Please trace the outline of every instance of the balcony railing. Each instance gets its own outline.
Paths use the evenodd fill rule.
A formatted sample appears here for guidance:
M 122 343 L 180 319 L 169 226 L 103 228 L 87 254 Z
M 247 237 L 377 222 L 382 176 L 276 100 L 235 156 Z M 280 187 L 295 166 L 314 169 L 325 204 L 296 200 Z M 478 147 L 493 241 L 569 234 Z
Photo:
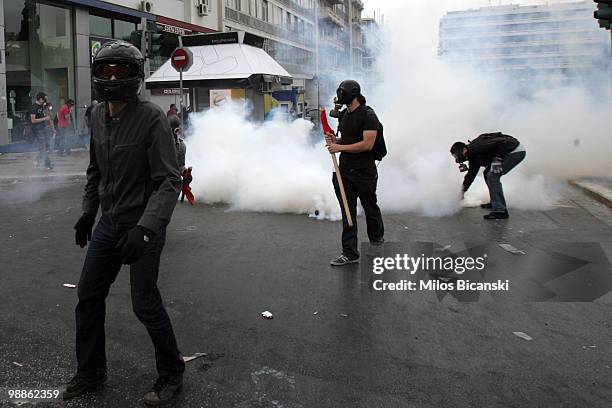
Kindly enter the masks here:
M 344 12 L 333 8 L 328 6 L 319 8 L 319 17 L 324 18 L 328 18 L 340 25 L 343 26 L 347 23 L 347 14 Z
M 319 38 L 321 42 L 324 46 L 326 44 L 342 50 L 348 47 L 348 43 L 345 43 L 341 40 L 335 37 L 329 36 L 323 36 Z
M 243 25 L 278 37 L 286 40 L 290 40 L 303 45 L 310 47 L 314 46 L 313 39 L 309 38 L 306 32 L 302 33 L 295 32 L 250 16 L 228 7 L 225 7 L 225 13 L 226 19 L 239 23 Z
M 292 0 L 275 0 L 283 4 L 289 8 L 300 13 L 305 16 L 313 20 L 315 16 L 314 11 L 316 9 L 312 8 L 310 9 L 303 7 L 296 2 Z

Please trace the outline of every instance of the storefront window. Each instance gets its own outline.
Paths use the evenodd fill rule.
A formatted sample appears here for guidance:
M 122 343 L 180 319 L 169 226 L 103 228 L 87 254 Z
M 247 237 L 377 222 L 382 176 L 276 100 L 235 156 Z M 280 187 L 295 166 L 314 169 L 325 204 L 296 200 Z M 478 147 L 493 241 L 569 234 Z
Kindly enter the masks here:
M 8 101 L 8 116 L 11 120 L 11 141 L 24 140 L 29 130 L 29 111 L 36 95 L 40 91 L 47 93 L 48 99 L 57 110 L 62 102 L 70 98 L 74 98 L 74 69 L 72 21 L 70 8 L 39 3 L 34 0 L 12 0 L 4 2 L 6 53 L 6 74 Z
M 94 15 L 90 15 L 90 35 L 95 36 L 101 37 L 112 38 L 112 20 L 108 18 L 103 17 Z
M 114 19 L 114 38 L 119 39 L 129 39 L 132 31 L 136 30 L 136 25 L 135 23 Z

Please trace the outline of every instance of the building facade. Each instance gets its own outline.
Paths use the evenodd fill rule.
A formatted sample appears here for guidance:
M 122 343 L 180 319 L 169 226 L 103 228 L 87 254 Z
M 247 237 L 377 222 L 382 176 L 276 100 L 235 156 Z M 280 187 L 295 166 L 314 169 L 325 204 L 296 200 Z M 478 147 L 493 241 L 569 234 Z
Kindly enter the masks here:
M 382 28 L 381 24 L 374 18 L 367 17 L 362 19 L 362 23 L 361 25 L 363 54 L 361 67 L 362 65 L 363 76 L 366 80 L 366 86 L 377 83 L 380 79 L 378 70 L 377 69 L 377 62 L 383 51 L 384 46 Z
M 352 75 L 361 76 L 365 53 L 361 19 L 363 0 L 68 0 L 0 0 L 0 26 L 4 35 L 0 37 L 0 145 L 23 141 L 29 136 L 29 112 L 37 92 L 45 91 L 56 110 L 67 99 L 75 100 L 75 125 L 77 132 L 84 132 L 84 112 L 96 96 L 91 84 L 90 68 L 92 57 L 101 45 L 114 39 L 134 40 L 133 33 L 144 28 L 161 34 L 159 49 L 148 53 L 148 71 L 152 72 L 166 61 L 177 44 L 179 35 L 227 31 L 246 31 L 265 38 L 264 49 L 292 75 L 295 83 L 285 87 L 285 98 L 297 102 L 295 95 L 300 94 L 300 106 L 291 106 L 298 114 L 318 106 L 321 98 L 326 99 L 333 95 L 338 79 Z M 163 107 L 178 101 L 181 89 L 156 90 L 146 96 Z
M 439 55 L 451 64 L 476 68 L 482 72 L 491 72 L 510 76 L 518 81 L 533 84 L 537 81 L 559 81 L 564 82 L 587 76 L 603 64 L 608 64 L 610 57 L 610 40 L 609 33 L 599 28 L 593 15 L 596 5 L 591 0 L 579 2 L 525 6 L 512 5 L 485 7 L 478 9 L 450 12 L 441 19 L 440 26 Z
M 191 1 L 167 0 L 154 2 L 136 1 L 59 0 L 55 1 L 23 0 L 0 0 L 0 25 L 3 35 L 0 39 L 0 146 L 27 140 L 30 132 L 29 113 L 36 94 L 41 91 L 45 92 L 56 110 L 68 99 L 75 99 L 75 126 L 77 133 L 86 133 L 84 122 L 84 112 L 96 96 L 92 88 L 90 71 L 92 56 L 102 44 L 113 39 L 126 39 L 144 23 L 164 32 L 165 42 L 171 44 L 177 43 L 178 34 L 214 31 L 218 24 L 218 16 L 210 9 L 206 15 L 199 15 Z M 162 47 L 157 54 L 150 57 L 152 62 L 169 57 L 170 47 Z M 159 97 L 157 102 L 162 106 L 177 97 L 172 95 Z

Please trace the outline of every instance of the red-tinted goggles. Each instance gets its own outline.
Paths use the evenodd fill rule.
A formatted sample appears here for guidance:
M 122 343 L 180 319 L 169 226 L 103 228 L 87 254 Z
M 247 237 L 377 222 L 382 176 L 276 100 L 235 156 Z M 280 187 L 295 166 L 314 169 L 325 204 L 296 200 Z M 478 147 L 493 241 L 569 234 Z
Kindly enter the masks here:
M 94 74 L 95 76 L 103 79 L 110 80 L 113 75 L 115 79 L 118 80 L 126 79 L 133 76 L 132 71 L 130 65 L 124 64 L 115 64 L 103 63 L 96 66 Z

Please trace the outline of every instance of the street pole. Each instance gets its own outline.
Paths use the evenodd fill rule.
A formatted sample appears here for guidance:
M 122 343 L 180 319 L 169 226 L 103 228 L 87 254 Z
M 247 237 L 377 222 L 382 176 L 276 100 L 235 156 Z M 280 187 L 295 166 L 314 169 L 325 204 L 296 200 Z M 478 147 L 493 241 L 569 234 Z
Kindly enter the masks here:
M 320 61 L 319 52 L 319 12 L 318 10 L 319 0 L 315 0 L 314 5 L 315 3 L 315 64 L 315 74 L 317 90 L 317 108 L 321 108 L 320 99 L 320 89 L 319 66 Z
M 181 130 L 181 134 L 184 130 L 183 123 L 184 118 L 183 117 L 183 68 L 180 68 L 179 72 L 180 74 L 179 84 L 180 90 L 180 114 Z
M 181 135 L 182 135 L 184 131 L 183 104 L 183 68 L 180 68 L 179 73 L 179 83 L 180 105 L 180 115 L 181 131 Z M 182 36 L 179 36 L 178 39 L 179 43 L 179 47 L 183 48 L 182 40 Z
M 142 32 L 140 48 L 142 54 L 144 58 L 144 67 L 143 67 L 145 79 L 149 78 L 150 74 L 150 62 L 147 54 L 147 34 L 148 30 L 146 17 L 141 17 L 141 26 Z M 146 84 L 143 84 L 143 88 L 141 91 L 141 96 L 143 100 L 150 100 L 149 94 L 146 88 Z

